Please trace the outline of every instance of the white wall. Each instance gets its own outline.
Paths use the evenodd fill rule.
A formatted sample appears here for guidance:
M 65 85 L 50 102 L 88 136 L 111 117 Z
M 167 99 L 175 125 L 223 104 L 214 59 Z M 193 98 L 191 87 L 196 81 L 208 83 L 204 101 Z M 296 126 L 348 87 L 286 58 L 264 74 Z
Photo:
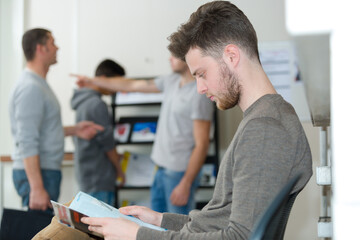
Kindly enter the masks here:
M 0 0 L 0 155 L 7 154 L 11 151 L 12 147 L 10 128 L 10 121 L 8 115 L 8 100 L 11 87 L 18 74 L 21 70 L 23 65 L 21 49 L 17 44 L 23 33 L 24 5 L 22 0 L 18 0 L 10 1 Z M 2 208 L 6 197 L 10 197 L 10 199 L 19 199 L 13 189 L 12 180 L 12 176 L 2 171 L 3 167 L 1 162 L 0 165 L 0 213 L 2 213 Z M 7 191 L 5 196 L 5 191 L 2 191 L 2 186 L 8 187 L 9 186 L 12 191 Z
M 24 13 L 20 8 L 15 16 L 24 16 L 24 26 L 13 26 L 10 31 L 22 31 L 35 27 L 43 27 L 51 30 L 60 49 L 58 53 L 58 64 L 51 67 L 48 76 L 48 80 L 59 100 L 62 107 L 62 119 L 64 125 L 74 124 L 74 112 L 70 109 L 69 102 L 74 86 L 74 79 L 68 76 L 70 72 L 92 75 L 98 62 L 105 58 L 111 58 L 124 65 L 129 76 L 151 76 L 164 74 L 170 72 L 168 61 L 167 38 L 198 6 L 207 1 L 179 0 L 140 0 L 136 1 L 124 0 L 18 0 L 19 3 L 25 5 Z M 285 11 L 284 0 L 260 0 L 256 1 L 248 0 L 234 1 L 245 13 L 254 25 L 260 42 L 275 41 L 285 41 L 290 39 L 285 27 Z M 316 239 L 316 223 L 319 213 L 318 188 L 312 179 L 297 200 L 294 209 L 295 217 L 292 213 L 285 239 Z M 238 108 L 223 112 L 219 112 L 219 136 L 221 151 L 224 152 L 234 133 L 242 117 L 242 113 Z M 7 104 L 7 100 L 2 93 L 1 98 L 0 121 L 1 139 L 1 154 L 10 154 L 11 150 L 8 116 L 3 106 Z M 305 121 L 304 126 L 310 142 L 313 153 L 314 163 L 318 161 L 318 129 L 313 128 L 309 122 Z M 0 75 L 0 91 L 6 95 L 21 70 L 17 67 L 6 76 Z M 19 36 L 10 40 L 1 33 L 2 45 L 12 46 L 12 50 L 8 49 L 8 53 L 17 59 L 21 59 L 20 42 Z M 63 185 L 64 190 L 61 195 L 60 201 L 70 199 L 75 186 L 71 183 L 72 178 L 67 178 Z M 67 139 L 65 151 L 73 151 L 73 146 Z M 66 176 L 71 176 L 71 169 L 65 167 Z M 1 61 L 8 55 L 1 51 Z M 0 0 L 2 4 L 9 4 L 9 0 Z M 301 224 L 306 229 L 298 229 Z M 301 96 L 298 102 L 305 101 Z M 12 62 L 8 66 L 17 66 Z M 5 29 L 10 32 L 8 25 Z M 308 210 L 295 210 L 300 208 Z M 10 182 L 11 178 L 4 181 Z M 2 32 L 4 27 L 2 23 Z
M 20 46 L 24 25 L 24 7 L 23 0 L 16 0 L 12 1 L 4 0 L 0 0 L 0 137 L 0 155 L 10 153 L 12 148 L 10 128 L 10 120 L 8 116 L 8 101 L 11 88 L 20 71 L 22 70 L 23 64 L 22 50 Z

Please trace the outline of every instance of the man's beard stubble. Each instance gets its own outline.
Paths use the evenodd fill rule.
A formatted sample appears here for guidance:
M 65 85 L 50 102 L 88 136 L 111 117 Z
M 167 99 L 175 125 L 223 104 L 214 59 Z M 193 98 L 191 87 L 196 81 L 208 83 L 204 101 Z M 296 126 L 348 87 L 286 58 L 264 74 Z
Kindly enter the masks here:
M 241 87 L 239 83 L 238 78 L 234 73 L 231 73 L 225 62 L 221 61 L 220 64 L 221 75 L 220 84 L 225 87 L 225 91 L 219 94 L 216 104 L 219 109 L 222 110 L 230 109 L 239 104 L 241 93 Z

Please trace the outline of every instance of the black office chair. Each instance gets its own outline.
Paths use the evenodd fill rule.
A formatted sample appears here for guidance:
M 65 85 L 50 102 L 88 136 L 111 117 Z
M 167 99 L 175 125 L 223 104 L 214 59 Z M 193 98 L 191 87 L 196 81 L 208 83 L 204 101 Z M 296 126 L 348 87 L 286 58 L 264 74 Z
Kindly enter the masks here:
M 250 240 L 281 240 L 283 239 L 287 223 L 290 212 L 296 197 L 301 190 L 290 195 L 291 191 L 296 184 L 300 178 L 301 174 L 294 177 L 285 185 L 259 219 L 253 230 Z
M 26 211 L 11 209 L 6 209 L 6 207 L 3 211 L 1 224 L 0 229 L 0 240 L 29 240 L 37 233 L 45 227 L 50 223 L 53 216 L 53 214 L 45 212 L 37 211 Z

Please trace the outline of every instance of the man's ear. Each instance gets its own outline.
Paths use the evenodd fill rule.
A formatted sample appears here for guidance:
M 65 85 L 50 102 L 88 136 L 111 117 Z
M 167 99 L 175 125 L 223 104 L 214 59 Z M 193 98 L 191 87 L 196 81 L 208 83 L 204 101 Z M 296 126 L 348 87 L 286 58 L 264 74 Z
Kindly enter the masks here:
M 241 54 L 239 47 L 233 44 L 230 44 L 226 46 L 224 50 L 224 54 L 225 62 L 226 62 L 231 66 L 235 68 L 239 64 L 240 60 Z
M 42 55 L 46 50 L 45 45 L 38 44 L 37 43 L 36 48 L 35 54 L 38 55 Z

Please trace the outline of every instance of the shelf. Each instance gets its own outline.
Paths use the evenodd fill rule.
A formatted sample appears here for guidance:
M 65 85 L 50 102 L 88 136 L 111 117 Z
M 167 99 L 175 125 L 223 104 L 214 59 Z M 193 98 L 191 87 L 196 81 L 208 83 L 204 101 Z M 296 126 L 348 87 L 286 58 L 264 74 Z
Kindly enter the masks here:
M 161 102 L 157 102 L 159 103 L 135 103 L 129 104 L 131 103 L 123 104 L 116 104 L 112 103 L 111 106 L 112 107 L 118 107 L 133 106 L 160 106 L 161 104 Z
M 151 188 L 148 186 L 132 186 L 134 187 L 130 186 L 125 186 L 120 188 L 116 187 L 116 190 L 148 190 Z
M 118 92 L 112 95 L 112 105 L 117 106 L 127 106 L 156 105 L 160 105 L 163 99 L 164 95 L 163 93 L 148 93 L 132 92 L 126 93 Z
M 122 142 L 116 141 L 115 144 L 118 145 L 152 145 L 153 143 L 153 141 L 149 141 L 137 142 Z
M 114 130 L 114 137 L 118 145 L 129 144 L 137 145 L 140 144 L 152 144 L 155 138 L 156 129 L 157 125 L 158 117 L 156 116 L 139 116 L 137 117 L 121 117 L 115 125 Z
M 133 186 L 135 187 L 130 186 L 126 186 L 126 187 L 117 188 L 116 186 L 116 190 L 118 191 L 119 190 L 150 190 L 150 186 Z M 213 186 L 199 186 L 198 189 L 212 189 L 215 187 Z

